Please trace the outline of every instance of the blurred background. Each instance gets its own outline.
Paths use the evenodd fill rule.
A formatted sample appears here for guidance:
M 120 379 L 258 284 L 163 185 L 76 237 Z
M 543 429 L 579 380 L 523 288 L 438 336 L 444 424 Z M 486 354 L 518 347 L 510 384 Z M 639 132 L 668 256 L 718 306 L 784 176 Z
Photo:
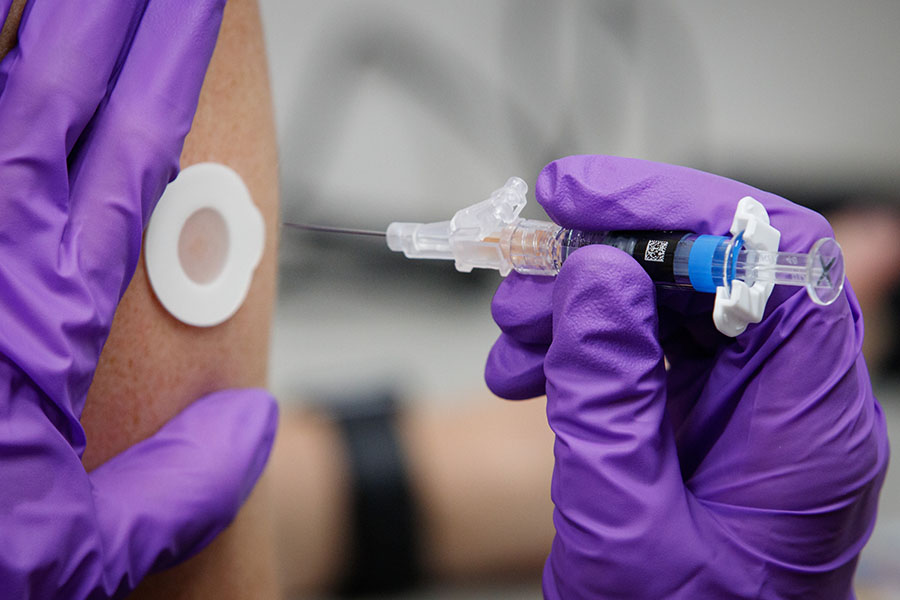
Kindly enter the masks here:
M 847 257 L 848 276 L 862 303 L 867 324 L 866 355 L 895 440 L 900 439 L 900 395 L 896 327 L 900 262 L 900 4 L 894 0 L 796 0 L 792 2 L 517 0 L 262 0 L 281 153 L 283 219 L 291 221 L 383 230 L 390 221 L 437 221 L 485 197 L 513 174 L 532 185 L 541 167 L 554 158 L 579 152 L 624 155 L 686 165 L 738 179 L 824 212 L 831 220 Z M 281 279 L 271 365 L 272 387 L 287 404 L 388 389 L 406 402 L 464 405 L 486 401 L 481 371 L 497 331 L 489 312 L 490 297 L 500 280 L 495 272 L 459 274 L 449 262 L 409 261 L 383 247 L 383 240 L 286 232 L 281 241 Z M 900 598 L 900 482 L 892 469 L 883 492 L 879 522 L 857 570 L 860 598 Z M 408 598 L 540 598 L 538 574 L 521 580 L 473 585 L 437 584 Z M 543 218 L 538 207 L 528 206 L 526 216 Z

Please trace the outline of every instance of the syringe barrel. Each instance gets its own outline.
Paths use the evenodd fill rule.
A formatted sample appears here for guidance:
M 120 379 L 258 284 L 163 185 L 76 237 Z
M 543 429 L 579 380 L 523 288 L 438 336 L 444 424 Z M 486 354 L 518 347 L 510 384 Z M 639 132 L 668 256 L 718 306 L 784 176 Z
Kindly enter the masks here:
M 539 275 L 556 275 L 566 257 L 560 254 L 561 247 L 559 239 L 569 231 L 552 222 L 522 219 L 510 226 L 504 228 L 500 234 L 499 239 L 501 254 L 512 269 L 522 274 Z
M 607 232 L 591 232 L 567 229 L 550 222 L 523 220 L 503 230 L 500 237 L 501 251 L 513 269 L 519 273 L 537 275 L 555 275 L 572 252 L 584 246 L 600 244 L 616 247 L 630 255 L 641 265 L 655 283 L 670 287 L 697 287 L 697 281 L 713 287 L 705 291 L 715 291 L 715 286 L 723 285 L 727 274 L 727 256 L 730 245 L 728 238 L 717 236 L 704 236 L 683 232 L 627 231 Z M 698 269 L 697 256 L 691 262 L 691 250 L 698 241 L 702 250 L 711 260 L 704 269 Z
M 807 254 L 755 250 L 744 247 L 742 234 L 733 238 L 681 232 L 636 231 L 590 232 L 563 228 L 556 224 L 542 221 L 521 220 L 503 229 L 498 238 L 504 272 L 511 269 L 523 274 L 540 275 L 556 275 L 571 253 L 585 246 L 600 244 L 616 247 L 628 254 L 640 264 L 656 284 L 665 287 L 691 288 L 700 292 L 714 293 L 720 288 L 730 289 L 736 279 L 751 287 L 756 282 L 805 286 L 811 298 L 818 304 L 828 305 L 840 295 L 844 282 L 844 268 L 842 252 L 837 242 L 831 238 L 820 239 Z

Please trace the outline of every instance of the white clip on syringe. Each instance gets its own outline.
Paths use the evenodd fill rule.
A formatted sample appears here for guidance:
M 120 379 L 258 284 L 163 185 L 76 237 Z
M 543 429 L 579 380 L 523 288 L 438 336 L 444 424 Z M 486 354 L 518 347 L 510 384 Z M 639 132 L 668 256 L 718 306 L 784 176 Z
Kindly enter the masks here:
M 712 317 L 718 330 L 732 338 L 743 332 L 748 324 L 761 321 L 767 301 L 775 284 L 805 286 L 812 301 L 826 306 L 838 298 L 844 286 L 844 264 L 840 246 L 833 238 L 822 238 L 815 243 L 808 254 L 779 252 L 780 232 L 770 225 L 768 215 L 762 204 L 748 196 L 739 201 L 731 229 L 732 237 L 681 232 L 592 232 L 568 229 L 550 222 L 523 219 L 518 216 L 526 203 L 527 184 L 519 177 L 512 177 L 486 200 L 458 211 L 451 220 L 433 223 L 392 223 L 385 233 L 390 250 L 403 252 L 408 258 L 445 259 L 454 260 L 458 271 L 468 272 L 475 268 L 497 269 L 505 277 L 511 270 L 531 275 L 555 275 L 572 252 L 586 245 L 603 244 L 616 247 L 634 257 L 658 285 L 685 288 L 717 294 Z

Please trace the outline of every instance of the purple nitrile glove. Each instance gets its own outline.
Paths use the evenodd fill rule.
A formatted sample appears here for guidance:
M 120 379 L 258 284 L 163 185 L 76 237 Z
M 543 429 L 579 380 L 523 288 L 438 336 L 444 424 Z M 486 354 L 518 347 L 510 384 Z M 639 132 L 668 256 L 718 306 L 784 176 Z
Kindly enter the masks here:
M 155 434 L 88 474 L 80 460 L 86 441 L 79 417 L 118 302 L 133 273 L 140 252 L 142 229 L 167 183 L 175 176 L 185 135 L 189 131 L 222 16 L 224 0 L 70 0 L 55 2 L 29 1 L 19 31 L 19 45 L 0 63 L 0 595 L 4 598 L 82 598 L 125 594 L 149 571 L 168 566 L 201 549 L 232 520 L 263 469 L 274 435 L 278 412 L 272 398 L 262 390 L 222 391 L 195 402 Z
M 815 305 L 801 288 L 775 287 L 762 321 L 734 339 L 716 332 L 711 317 L 713 295 L 657 289 L 635 260 L 611 246 L 589 246 L 570 255 L 556 279 L 512 275 L 499 286 L 492 312 L 503 332 L 487 360 L 486 379 L 493 392 L 510 399 L 547 394 L 547 416 L 556 436 L 552 491 L 556 537 L 543 575 L 546 598 L 850 598 L 857 557 L 874 526 L 878 494 L 887 468 L 888 446 L 883 415 L 873 393 L 861 351 L 863 320 L 850 286 L 832 306 Z M 834 235 L 824 218 L 781 198 L 720 177 L 685 168 L 618 158 L 580 155 L 550 163 L 537 178 L 536 197 L 553 220 L 566 227 L 588 230 L 683 230 L 727 236 L 737 202 L 747 194 L 762 202 L 781 235 L 781 251 L 806 252 L 817 238 Z

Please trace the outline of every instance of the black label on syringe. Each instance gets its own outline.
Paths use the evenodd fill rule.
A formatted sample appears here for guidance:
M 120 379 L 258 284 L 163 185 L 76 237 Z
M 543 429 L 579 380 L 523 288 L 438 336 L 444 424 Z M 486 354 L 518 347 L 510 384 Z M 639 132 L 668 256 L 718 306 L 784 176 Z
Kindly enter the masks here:
M 638 261 L 655 283 L 675 283 L 674 267 L 675 253 L 678 243 L 684 236 L 685 232 L 623 231 L 610 233 L 604 243 L 617 247 L 625 251 Z

